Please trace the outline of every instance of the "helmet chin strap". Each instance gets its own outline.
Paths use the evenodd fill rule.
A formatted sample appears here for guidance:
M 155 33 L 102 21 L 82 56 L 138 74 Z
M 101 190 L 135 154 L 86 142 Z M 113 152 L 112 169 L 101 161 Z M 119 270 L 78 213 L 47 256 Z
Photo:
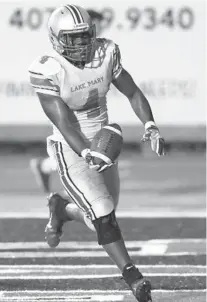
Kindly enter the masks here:
M 84 69 L 86 62 L 85 62 L 81 61 L 83 62 L 79 61 L 81 62 L 77 61 L 75 61 L 77 62 L 73 61 L 67 60 L 75 66 L 81 69 Z
M 65 55 L 64 56 L 64 51 L 62 54 L 67 61 L 77 67 L 81 69 L 84 69 L 86 62 L 84 61 L 74 61 L 70 59 L 70 58 Z

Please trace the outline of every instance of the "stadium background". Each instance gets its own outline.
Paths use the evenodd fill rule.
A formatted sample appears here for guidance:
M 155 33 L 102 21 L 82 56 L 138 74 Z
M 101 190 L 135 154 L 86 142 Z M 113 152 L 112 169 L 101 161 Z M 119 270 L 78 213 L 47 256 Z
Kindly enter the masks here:
M 125 142 L 120 162 L 120 173 L 122 182 L 120 204 L 117 212 L 123 232 L 131 253 L 153 280 L 155 288 L 155 301 L 205 301 L 205 266 L 206 262 L 205 237 L 206 198 L 205 154 L 206 148 L 205 119 L 206 82 L 205 73 L 205 51 L 206 47 L 205 26 L 206 13 L 204 1 L 147 0 L 143 1 L 76 0 L 73 4 L 79 4 L 103 16 L 99 23 L 100 36 L 113 39 L 120 47 L 123 65 L 132 75 L 149 100 L 157 123 L 166 140 L 167 156 L 161 159 L 151 152 L 150 146 L 141 144 L 140 140 L 143 133 L 143 127 L 134 114 L 127 100 L 112 87 L 108 96 L 108 102 L 110 119 L 119 123 L 123 129 Z M 62 246 L 56 252 L 48 249 L 44 242 L 44 227 L 47 216 L 46 198 L 36 182 L 29 165 L 31 157 L 46 155 L 45 139 L 51 130 L 50 126 L 28 81 L 28 67 L 36 57 L 45 53 L 50 47 L 47 36 L 46 25 L 47 19 L 52 10 L 59 5 L 59 1 L 8 1 L 0 1 L 0 34 L 2 41 L 0 55 L 0 181 L 0 239 L 0 301 L 46 301 L 103 301 L 131 301 L 132 298 L 117 278 L 110 275 L 114 267 L 107 270 L 107 266 L 112 264 L 95 246 L 96 236 L 78 225 L 73 226 L 72 232 L 66 228 Z M 61 188 L 58 177 L 55 173 L 52 178 L 52 189 L 57 190 Z M 70 281 L 66 280 L 67 275 L 61 265 L 71 265 Z M 88 264 L 95 265 L 94 276 L 88 284 L 85 279 L 90 275 L 91 269 Z M 105 277 L 101 278 L 103 267 L 109 276 L 109 282 Z M 161 246 L 167 245 L 166 253 L 160 252 Z M 71 259 L 67 260 L 63 253 L 70 253 Z M 76 279 L 78 272 L 82 277 L 81 281 Z M 50 274 L 47 265 L 52 265 Z M 60 3 L 68 4 L 68 0 Z

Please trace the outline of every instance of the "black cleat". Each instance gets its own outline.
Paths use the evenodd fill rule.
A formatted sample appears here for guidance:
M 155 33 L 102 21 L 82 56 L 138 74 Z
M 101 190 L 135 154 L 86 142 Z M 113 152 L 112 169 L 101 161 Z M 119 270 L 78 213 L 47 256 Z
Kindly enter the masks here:
M 150 281 L 146 279 L 143 276 L 143 278 L 136 281 L 131 285 L 131 289 L 133 293 L 137 300 L 137 301 L 142 302 L 152 302 L 151 293 L 151 285 Z
M 51 193 L 48 199 L 49 213 L 50 217 L 45 229 L 45 234 L 46 234 L 45 238 L 47 242 L 50 247 L 55 247 L 59 245 L 60 239 L 62 235 L 62 228 L 65 222 L 70 220 L 67 215 L 65 208 L 69 202 L 67 199 L 62 198 L 59 194 L 55 193 Z
M 124 269 L 122 274 L 125 281 L 127 283 L 138 302 L 152 302 L 151 293 L 151 284 L 149 280 L 145 279 L 138 269 L 136 268 L 134 264 L 130 263 L 132 264 L 127 264 Z

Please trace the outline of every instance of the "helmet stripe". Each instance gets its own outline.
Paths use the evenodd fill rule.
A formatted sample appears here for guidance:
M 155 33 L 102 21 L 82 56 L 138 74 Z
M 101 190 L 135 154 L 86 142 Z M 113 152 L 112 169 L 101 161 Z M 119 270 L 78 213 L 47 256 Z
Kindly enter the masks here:
M 70 5 L 71 8 L 74 8 L 74 11 L 76 11 L 80 19 L 80 23 L 84 23 L 84 20 L 82 15 L 80 11 L 77 6 L 73 5 Z
M 71 7 L 66 5 L 65 7 L 69 10 L 73 18 L 75 24 L 79 23 L 78 22 L 76 15 L 72 9 L 71 8 Z

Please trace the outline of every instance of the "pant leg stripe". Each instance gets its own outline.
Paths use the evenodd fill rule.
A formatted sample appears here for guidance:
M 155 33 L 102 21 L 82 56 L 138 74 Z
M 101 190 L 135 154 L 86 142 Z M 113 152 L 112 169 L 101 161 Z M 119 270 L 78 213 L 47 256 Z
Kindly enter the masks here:
M 68 189 L 69 190 L 71 190 L 72 189 L 76 198 L 76 202 L 78 202 L 81 207 L 85 209 L 83 210 L 87 210 L 90 208 L 90 204 L 86 199 L 84 195 L 77 187 L 74 183 L 69 175 L 67 168 L 67 163 L 66 165 L 65 159 L 63 154 L 62 145 L 61 143 L 58 143 L 59 149 L 60 159 L 62 164 L 63 170 L 63 176 L 64 182 Z
M 72 198 L 79 208 L 81 208 L 84 212 L 85 210 L 85 208 L 81 206 L 79 202 L 78 203 L 79 197 L 75 193 L 72 187 L 69 187 L 68 182 L 65 176 L 64 168 L 62 163 L 60 153 L 58 147 L 58 143 L 56 143 L 53 145 L 55 150 L 55 154 L 57 161 L 58 165 L 57 166 L 58 170 L 61 180 L 62 183 L 69 196 Z
M 65 171 L 64 175 L 66 182 L 66 184 L 69 184 L 69 189 L 71 186 L 73 187 L 75 192 L 76 192 L 78 196 L 75 202 L 79 204 L 79 207 L 82 207 L 87 213 L 91 215 L 91 219 L 93 220 L 96 219 L 96 216 L 94 212 L 91 204 L 86 198 L 83 192 L 81 192 L 72 180 L 70 176 L 69 175 L 66 162 L 65 161 L 64 155 L 63 154 L 62 145 L 60 142 L 58 143 L 60 150 L 60 152 L 62 159 L 63 166 Z M 79 200 L 83 201 L 82 202 L 82 204 L 80 204 Z
M 93 211 L 90 203 L 86 198 L 83 193 L 84 192 L 81 192 L 72 180 L 70 176 L 69 175 L 62 148 L 62 144 L 59 142 L 57 142 L 57 149 L 59 156 L 60 154 L 60 159 L 62 171 L 62 176 L 65 184 L 68 190 L 71 191 L 71 189 L 72 189 L 76 198 L 76 203 L 78 203 L 80 207 L 86 211 L 91 213 L 92 217 L 96 217 L 94 212 Z

